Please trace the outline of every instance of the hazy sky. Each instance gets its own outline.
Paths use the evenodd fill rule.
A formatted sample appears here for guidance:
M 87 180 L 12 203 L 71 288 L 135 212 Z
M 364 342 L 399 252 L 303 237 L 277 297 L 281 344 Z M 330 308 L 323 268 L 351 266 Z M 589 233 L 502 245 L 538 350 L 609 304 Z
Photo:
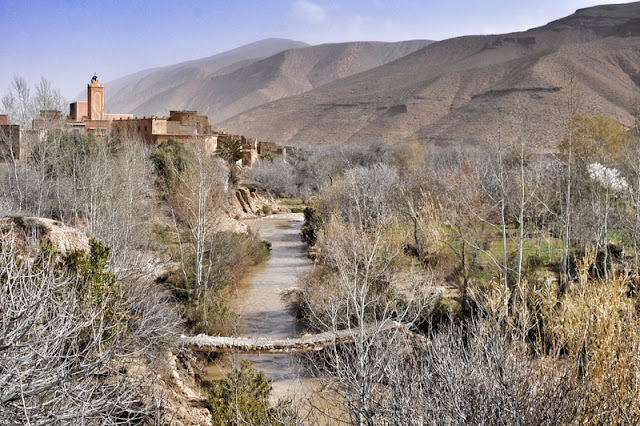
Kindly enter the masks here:
M 87 1 L 25 0 L 0 0 L 0 95 L 7 93 L 14 75 L 24 76 L 32 85 L 44 76 L 69 99 L 74 98 L 84 90 L 94 72 L 105 82 L 139 70 L 205 57 L 258 40 L 271 37 L 288 38 L 313 44 L 360 40 L 397 41 L 411 39 L 440 40 L 462 35 L 511 32 L 529 29 L 573 13 L 576 9 L 606 3 L 621 3 L 621 1 L 595 0 L 259 0 L 105 0 Z

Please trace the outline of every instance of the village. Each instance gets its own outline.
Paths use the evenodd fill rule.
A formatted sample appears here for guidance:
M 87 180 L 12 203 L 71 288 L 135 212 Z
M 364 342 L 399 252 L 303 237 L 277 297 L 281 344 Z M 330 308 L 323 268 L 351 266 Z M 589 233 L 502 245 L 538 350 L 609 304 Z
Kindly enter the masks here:
M 61 7 L 43 2 L 0 2 L 6 65 L 0 71 L 0 161 L 0 425 L 388 425 L 640 425 L 640 1 L 582 7 L 566 2 L 396 2 L 255 2 L 249 7 L 238 2 L 184 2 L 172 8 L 142 0 Z
M 207 115 L 199 115 L 197 111 L 189 111 L 183 110 L 169 111 L 169 117 L 135 117 L 131 114 L 104 112 L 105 88 L 95 74 L 87 86 L 87 101 L 77 101 L 70 103 L 68 116 L 59 110 L 41 110 L 39 117 L 33 120 L 30 129 L 18 124 L 12 124 L 8 115 L 0 115 L 0 156 L 4 159 L 12 159 L 16 161 L 23 161 L 27 159 L 36 143 L 42 141 L 48 129 L 61 127 L 107 141 L 111 138 L 123 137 L 136 138 L 150 145 L 157 146 L 170 139 L 176 140 L 185 145 L 200 145 L 204 152 L 214 154 L 219 153 L 220 144 L 229 141 L 238 141 L 242 147 L 243 157 L 239 162 L 244 166 L 252 167 L 261 156 L 286 156 L 286 148 L 274 142 L 260 141 L 256 139 L 214 130 L 210 124 Z

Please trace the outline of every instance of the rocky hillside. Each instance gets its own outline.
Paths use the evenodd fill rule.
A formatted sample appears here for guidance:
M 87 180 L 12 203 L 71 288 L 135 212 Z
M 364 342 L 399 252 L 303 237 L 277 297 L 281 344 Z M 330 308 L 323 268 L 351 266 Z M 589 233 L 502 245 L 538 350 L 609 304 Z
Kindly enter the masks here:
M 283 39 L 266 39 L 209 57 L 197 60 L 185 62 L 169 66 L 145 70 L 106 83 L 107 92 L 105 109 L 109 112 L 128 113 L 135 111 L 143 104 L 147 103 L 151 97 L 180 86 L 187 82 L 203 78 L 206 79 L 232 72 L 237 69 L 248 64 L 286 50 L 309 46 L 306 43 Z M 169 108 L 180 109 L 165 105 L 156 106 L 159 112 L 155 112 L 153 104 L 147 104 L 147 110 L 160 115 L 166 115 Z
M 135 105 L 123 102 L 121 106 L 139 116 L 164 115 L 171 109 L 197 110 L 202 113 L 209 115 L 211 122 L 215 123 L 262 104 L 294 95 L 301 94 L 330 82 L 386 64 L 428 45 L 429 41 L 416 40 L 395 43 L 357 42 L 304 47 L 296 46 L 260 60 L 247 60 L 236 62 L 223 68 L 207 69 L 197 60 L 187 65 L 157 72 L 144 78 L 144 82 L 138 91 L 129 93 L 130 86 L 116 94 L 116 99 L 136 98 Z M 153 87 L 148 87 L 150 78 L 155 82 Z
M 518 129 L 533 130 L 542 143 L 552 144 L 561 132 L 562 112 L 569 76 L 573 75 L 581 95 L 582 112 L 605 113 L 630 125 L 632 100 L 640 85 L 640 2 L 626 4 L 601 6 L 578 10 L 574 15 L 525 32 L 497 35 L 460 37 L 431 44 L 394 62 L 345 78 L 337 80 L 305 93 L 262 105 L 223 121 L 218 127 L 228 131 L 288 143 L 304 142 L 375 141 L 393 142 L 415 133 L 423 141 L 477 143 L 495 142 L 499 132 L 506 137 L 516 136 Z

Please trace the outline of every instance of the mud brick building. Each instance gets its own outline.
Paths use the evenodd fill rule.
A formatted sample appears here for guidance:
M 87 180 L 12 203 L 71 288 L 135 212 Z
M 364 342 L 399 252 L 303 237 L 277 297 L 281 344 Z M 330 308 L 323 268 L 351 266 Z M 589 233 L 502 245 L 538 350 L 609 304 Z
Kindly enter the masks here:
M 99 139 L 108 140 L 112 138 L 136 138 L 149 144 L 158 145 L 167 140 L 174 139 L 186 145 L 200 145 L 207 152 L 213 155 L 217 153 L 219 143 L 230 139 L 239 141 L 245 153 L 242 164 L 250 167 L 259 159 L 260 155 L 269 154 L 276 156 L 286 155 L 286 148 L 272 142 L 262 142 L 242 136 L 213 131 L 206 115 L 199 115 L 197 111 L 181 110 L 170 111 L 168 117 L 135 117 L 131 114 L 107 114 L 104 110 L 105 88 L 95 74 L 87 86 L 87 101 L 77 101 L 70 104 L 67 117 L 60 110 L 42 110 L 39 117 L 32 121 L 32 129 L 23 129 L 18 125 L 12 125 L 7 115 L 0 115 L 0 153 L 4 159 L 8 157 L 23 160 L 29 155 L 30 147 L 43 138 L 47 130 L 60 127 L 94 136 Z

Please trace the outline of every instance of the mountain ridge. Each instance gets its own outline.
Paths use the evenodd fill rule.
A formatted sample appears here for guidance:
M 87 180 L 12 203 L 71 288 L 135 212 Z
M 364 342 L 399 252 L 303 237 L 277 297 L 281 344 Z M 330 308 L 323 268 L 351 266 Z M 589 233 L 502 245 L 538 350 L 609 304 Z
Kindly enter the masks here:
M 201 60 L 193 61 L 191 67 L 162 69 L 162 76 L 173 81 L 153 92 L 144 87 L 144 99 L 138 97 L 135 105 L 123 103 L 119 105 L 133 107 L 127 111 L 139 116 L 164 114 L 171 109 L 181 109 L 196 110 L 209 116 L 212 122 L 219 121 L 258 105 L 285 97 L 302 93 L 330 82 L 393 61 L 430 43 L 424 39 L 398 42 L 350 42 L 297 47 L 283 50 L 267 57 L 236 62 L 225 68 L 217 68 L 214 73 L 194 72 Z M 121 93 L 116 86 L 115 100 L 132 95 L 128 92 Z
M 184 61 L 179 63 L 162 67 L 156 67 L 136 72 L 106 83 L 109 91 L 106 100 L 106 109 L 111 112 L 131 112 L 143 102 L 148 93 L 155 93 L 167 90 L 184 82 L 202 75 L 211 75 L 217 72 L 229 72 L 248 63 L 286 50 L 309 46 L 305 42 L 275 38 L 268 38 L 200 59 Z
M 637 91 L 640 72 L 640 43 L 635 24 L 640 18 L 640 1 L 631 4 L 599 6 L 581 9 L 572 15 L 526 31 L 499 35 L 465 36 L 436 42 L 393 62 L 328 84 L 308 92 L 253 108 L 217 124 L 222 129 L 286 143 L 373 142 L 395 142 L 415 133 L 421 140 L 445 143 L 486 143 L 497 138 L 496 123 L 504 123 L 503 137 L 515 138 L 522 127 L 536 123 L 536 136 L 548 145 L 557 139 L 562 126 L 562 118 L 558 114 L 569 75 L 574 74 L 584 96 L 584 113 L 605 113 L 629 124 L 633 91 Z
M 414 133 L 421 141 L 440 143 L 489 143 L 498 137 L 513 138 L 526 127 L 547 147 L 554 143 L 562 129 L 561 106 L 569 76 L 573 75 L 583 95 L 583 113 L 610 115 L 629 125 L 633 94 L 640 89 L 640 2 L 598 6 L 579 9 L 573 14 L 525 31 L 490 35 L 468 35 L 435 42 L 424 40 L 397 42 L 349 42 L 310 46 L 300 42 L 281 40 L 269 52 L 235 57 L 225 52 L 211 57 L 135 74 L 126 84 L 119 80 L 108 84 L 107 100 L 114 97 L 124 107 L 117 112 L 132 112 L 136 115 L 166 115 L 170 109 L 188 109 L 207 114 L 216 129 L 282 143 L 379 142 L 393 143 Z M 210 68 L 202 62 L 217 57 Z

